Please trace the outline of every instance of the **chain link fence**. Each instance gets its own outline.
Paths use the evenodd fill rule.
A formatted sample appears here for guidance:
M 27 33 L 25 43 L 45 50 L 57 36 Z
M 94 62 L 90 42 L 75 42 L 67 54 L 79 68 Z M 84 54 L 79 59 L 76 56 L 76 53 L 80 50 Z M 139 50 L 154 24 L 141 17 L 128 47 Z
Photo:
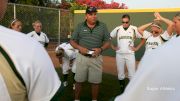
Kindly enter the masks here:
M 66 10 L 42 7 L 25 5 L 17 4 L 10 4 L 12 3 L 8 4 L 8 8 L 3 20 L 0 23 L 0 24 L 4 26 L 9 27 L 10 24 L 12 20 L 16 18 L 22 21 L 23 25 L 22 32 L 26 34 L 32 31 L 33 31 L 32 23 L 37 20 L 40 20 L 42 23 L 43 28 L 42 31 L 47 34 L 48 38 L 50 39 L 50 43 L 48 47 L 48 50 L 54 50 L 55 47 L 60 43 L 68 40 L 68 36 L 69 34 L 70 36 L 73 23 L 72 18 L 72 13 L 71 15 L 70 11 Z

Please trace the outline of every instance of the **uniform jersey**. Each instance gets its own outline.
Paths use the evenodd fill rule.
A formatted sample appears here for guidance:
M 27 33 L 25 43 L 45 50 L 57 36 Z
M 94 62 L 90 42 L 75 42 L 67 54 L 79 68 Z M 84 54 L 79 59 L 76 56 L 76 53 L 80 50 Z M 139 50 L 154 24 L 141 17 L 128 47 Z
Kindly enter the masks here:
M 133 53 L 135 52 L 131 50 L 129 46 L 134 46 L 134 42 L 135 38 L 140 38 L 142 37 L 137 30 L 137 27 L 130 25 L 128 29 L 126 30 L 124 29 L 122 25 L 117 27 L 110 33 L 111 38 L 112 37 L 113 38 L 117 37 L 117 43 L 119 50 L 115 51 L 118 53 Z
M 76 71 L 76 60 L 73 60 L 72 67 L 70 67 L 70 60 L 75 59 L 77 55 L 78 51 L 78 50 L 73 48 L 70 43 L 66 42 L 64 43 L 63 43 L 56 47 L 55 52 L 59 51 L 57 50 L 59 49 L 63 49 L 64 51 L 64 56 L 62 58 L 63 62 L 62 66 L 62 70 L 63 74 L 68 74 L 70 69 L 72 69 L 72 72 L 75 73 Z
M 180 81 L 180 71 L 180 67 L 179 69 L 180 64 L 179 59 L 180 61 L 180 44 L 179 46 L 180 41 L 180 37 L 174 37 L 160 47 L 153 51 L 151 51 L 151 54 L 145 54 L 140 63 L 137 71 L 134 77 L 129 83 L 124 93 L 116 98 L 115 101 L 179 101 L 180 97 L 179 95 L 180 93 L 180 85 L 179 87 Z
M 49 43 L 49 40 L 46 34 L 42 32 L 41 32 L 39 36 L 35 31 L 33 31 L 27 34 L 27 35 L 35 39 L 44 46 L 45 46 L 45 43 Z
M 62 48 L 65 52 L 65 54 L 64 55 L 70 59 L 71 61 L 71 59 L 75 59 L 76 57 L 77 52 L 78 54 L 78 50 L 73 48 L 70 43 L 66 42 L 61 44 L 57 47 L 56 47 L 55 51 L 56 51 L 60 48 Z
M 52 62 L 49 56 L 44 48 L 36 41 L 31 38 L 30 38 L 23 34 L 0 26 L 0 47 L 7 53 L 9 57 L 12 61 L 16 69 L 21 76 L 25 84 L 26 89 L 28 93 L 28 100 L 31 101 L 48 101 L 52 98 L 59 88 L 61 84 L 61 83 L 57 74 L 55 70 Z M 3 81 L 0 73 L 0 85 L 7 85 Z M 1 88 L 1 92 L 8 92 L 6 91 L 2 91 L 2 89 Z M 6 100 L 1 100 L 4 101 Z
M 143 34 L 143 38 L 147 39 L 146 42 L 146 46 L 145 44 L 146 49 L 146 53 L 147 51 L 151 51 L 151 50 L 156 48 L 164 43 L 164 41 L 168 40 L 172 37 L 170 36 L 169 35 L 167 31 L 166 31 L 159 36 L 155 37 L 153 37 L 152 33 L 148 32 L 149 31 L 144 31 Z

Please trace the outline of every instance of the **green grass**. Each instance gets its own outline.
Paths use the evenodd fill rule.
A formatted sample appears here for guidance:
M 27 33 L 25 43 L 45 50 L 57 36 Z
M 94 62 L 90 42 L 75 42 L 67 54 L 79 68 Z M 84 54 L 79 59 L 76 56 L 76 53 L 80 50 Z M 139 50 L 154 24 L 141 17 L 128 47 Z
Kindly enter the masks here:
M 116 76 L 104 73 L 103 74 L 103 81 L 100 85 L 100 90 L 99 94 L 98 101 L 108 101 L 114 97 L 120 94 L 121 90 L 119 86 L 118 80 Z M 68 82 L 69 84 L 68 86 L 64 88 L 60 97 L 60 101 L 73 101 L 74 99 L 74 92 L 72 88 L 73 81 L 72 74 L 71 72 L 68 78 Z M 83 86 L 80 99 L 82 101 L 91 101 L 91 85 L 87 82 L 86 81 L 83 85 Z M 56 70 L 58 74 L 62 81 L 62 75 L 61 68 L 56 68 Z

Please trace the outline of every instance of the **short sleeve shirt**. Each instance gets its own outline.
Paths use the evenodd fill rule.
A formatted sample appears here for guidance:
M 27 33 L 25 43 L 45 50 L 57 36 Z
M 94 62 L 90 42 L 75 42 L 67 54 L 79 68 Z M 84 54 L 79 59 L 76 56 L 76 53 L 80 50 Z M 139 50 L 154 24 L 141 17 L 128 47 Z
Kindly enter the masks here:
M 144 31 L 143 36 L 143 38 L 147 39 L 145 47 L 146 47 L 146 51 L 149 51 L 156 48 L 164 43 L 163 39 L 164 40 L 168 40 L 172 37 L 171 36 L 170 37 L 167 31 L 166 31 L 159 36 L 155 37 L 152 36 L 152 33 L 148 32 L 149 31 Z
M 137 38 L 142 38 L 142 37 L 137 30 L 137 27 L 135 26 L 130 25 L 127 30 L 124 29 L 122 25 L 117 27 L 110 33 L 111 38 L 112 37 L 113 38 L 117 37 L 117 40 L 118 46 L 120 50 L 118 50 L 115 52 L 122 53 L 134 53 L 134 51 L 133 51 L 128 47 L 130 46 L 134 46 L 134 40 Z
M 97 48 L 101 47 L 103 44 L 103 42 L 108 41 L 110 38 L 110 36 L 107 28 L 105 24 L 101 22 L 97 21 L 96 24 L 96 26 L 92 29 L 91 29 L 87 26 L 86 21 L 85 22 L 78 24 L 75 30 L 72 35 L 71 40 L 75 40 L 79 45 L 84 47 L 88 49 Z

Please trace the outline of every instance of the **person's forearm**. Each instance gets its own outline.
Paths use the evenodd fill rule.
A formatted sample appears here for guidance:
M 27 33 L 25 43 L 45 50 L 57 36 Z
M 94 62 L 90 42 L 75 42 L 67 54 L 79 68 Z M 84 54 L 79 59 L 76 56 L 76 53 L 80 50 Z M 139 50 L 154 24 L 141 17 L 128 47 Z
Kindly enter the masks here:
M 162 17 L 161 20 L 167 24 L 168 26 L 173 25 L 173 22 L 170 20 L 166 18 Z
M 161 16 L 160 13 L 157 12 L 155 13 L 154 14 L 156 18 L 156 20 L 158 20 L 162 21 L 167 24 L 167 31 L 170 36 L 172 35 L 173 31 L 173 22 L 170 20 Z
M 81 46 L 77 44 L 78 43 L 74 40 L 70 40 L 70 43 L 72 47 L 79 50 L 79 49 Z
M 137 47 L 136 45 L 136 51 L 138 51 L 144 44 L 146 40 L 145 39 L 141 39 L 141 41 L 138 45 Z
M 170 36 L 172 35 L 173 31 L 173 22 L 170 20 L 166 18 L 162 17 L 161 20 L 165 23 L 167 24 L 167 31 Z
M 110 48 L 110 41 L 106 41 L 103 45 L 104 46 L 101 46 L 102 51 L 108 48 Z
M 88 51 L 90 51 L 86 48 L 81 46 L 74 40 L 70 40 L 70 43 L 72 46 L 73 47 L 76 49 L 78 49 L 81 54 L 87 54 Z
M 114 50 L 116 50 L 115 46 L 113 46 L 115 45 L 111 43 L 111 48 Z
M 174 23 L 170 20 L 160 15 L 161 14 L 157 12 L 156 11 L 155 16 L 157 19 L 158 20 L 160 20 L 167 24 L 168 26 L 172 26 L 173 24 Z
M 138 31 L 142 36 L 143 34 L 143 33 L 152 23 L 153 22 L 149 23 L 143 25 L 139 27 L 138 26 Z

